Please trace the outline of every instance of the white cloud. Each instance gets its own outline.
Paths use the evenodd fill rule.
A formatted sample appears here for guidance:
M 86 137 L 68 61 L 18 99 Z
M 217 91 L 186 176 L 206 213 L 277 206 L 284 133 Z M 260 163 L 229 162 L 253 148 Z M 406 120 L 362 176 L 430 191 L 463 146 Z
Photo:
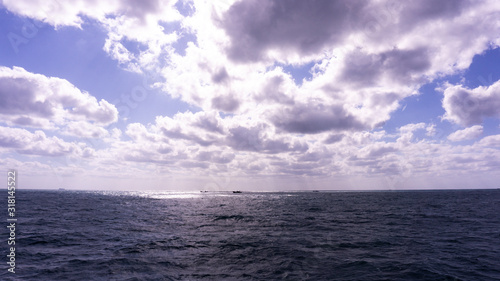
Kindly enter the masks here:
M 133 0 L 119 1 L 111 0 L 94 2 L 90 4 L 88 1 L 78 0 L 69 2 L 52 0 L 51 1 L 25 0 L 18 1 L 10 0 L 4 0 L 3 5 L 11 11 L 18 14 L 46 22 L 57 27 L 62 26 L 75 26 L 80 27 L 84 21 L 84 17 L 91 17 L 102 21 L 111 15 L 115 17 L 123 16 L 128 18 L 135 19 L 137 24 L 146 24 L 150 17 L 158 14 L 165 13 L 166 7 L 170 8 L 177 1 L 167 1 L 151 0 L 141 1 Z
M 87 18 L 100 22 L 107 32 L 108 36 L 103 49 L 122 64 L 126 69 L 142 73 L 144 67 L 158 64 L 164 51 L 173 49 L 170 45 L 179 38 L 179 33 L 164 29 L 165 24 L 178 22 L 184 17 L 175 9 L 176 0 L 128 0 L 122 1 L 114 0 L 94 1 L 90 4 L 87 0 L 63 1 L 52 0 L 46 1 L 19 0 L 21 1 L 6 0 L 1 3 L 12 12 L 22 16 L 26 16 L 47 23 L 56 27 L 70 26 L 80 28 Z M 123 40 L 145 44 L 147 49 L 138 53 L 129 50 L 122 45 Z
M 484 138 L 480 140 L 478 144 L 482 146 L 486 146 L 490 147 L 499 148 L 500 146 L 500 135 L 492 135 L 490 136 L 484 137 Z
M 81 121 L 76 121 L 78 122 L 70 122 L 62 133 L 65 134 L 78 137 L 85 138 L 103 138 L 108 136 L 109 134 L 107 130 L 103 128 L 90 123 Z
M 183 17 L 175 8 L 176 1 L 118 2 L 104 1 L 91 9 L 79 2 L 73 5 L 60 4 L 60 7 L 51 7 L 44 20 L 55 25 L 78 25 L 81 21 L 80 14 L 99 20 L 106 28 L 109 36 L 103 48 L 126 68 L 136 71 L 160 71 L 166 80 L 162 88 L 171 95 L 206 110 L 216 110 L 228 113 L 258 115 L 265 111 L 264 119 L 287 131 L 311 133 L 325 131 L 340 131 L 349 127 L 357 130 L 378 127 L 390 118 L 390 113 L 399 107 L 399 100 L 416 93 L 422 84 L 442 75 L 455 73 L 469 66 L 474 55 L 480 53 L 497 40 L 496 27 L 500 27 L 500 21 L 491 16 L 500 9 L 494 0 L 471 3 L 467 1 L 443 1 L 436 5 L 433 1 L 420 1 L 408 3 L 397 3 L 390 1 L 357 1 L 346 3 L 342 1 L 320 1 L 314 3 L 282 3 L 274 0 L 262 1 L 199 1 L 193 2 L 195 13 Z M 277 66 L 276 62 L 298 66 L 315 61 L 313 78 L 299 86 Z M 43 19 L 36 9 L 22 1 L 5 3 L 6 7 L 18 13 Z M 196 36 L 196 43 L 188 43 L 184 55 L 178 54 L 173 46 L 185 32 Z M 145 50 L 136 55 L 124 47 L 122 39 L 142 44 Z M 168 23 L 178 22 L 178 30 L 168 30 Z M 295 113 L 303 120 L 288 120 Z M 308 127 L 315 124 L 320 127 L 303 130 L 299 126 Z M 287 105 L 285 112 L 280 111 L 282 103 Z M 318 120 L 324 125 L 308 122 Z M 322 103 L 322 109 L 312 105 Z M 449 55 L 459 52 L 461 56 Z
M 415 131 L 425 129 L 427 124 L 423 123 L 418 123 L 416 124 L 410 123 L 399 128 L 400 134 L 400 136 L 397 141 L 403 144 L 407 144 L 412 140 Z
M 53 137 L 47 137 L 43 131 L 38 130 L 32 133 L 24 129 L 4 127 L 0 125 L 0 146 L 7 148 L 12 149 L 21 154 L 48 156 L 64 156 L 73 155 L 83 157 L 91 153 L 93 149 L 87 147 L 83 144 L 69 143 L 55 136 Z
M 116 107 L 105 100 L 97 101 L 97 99 L 86 92 L 82 92 L 66 80 L 53 77 L 47 77 L 43 75 L 31 73 L 19 67 L 13 67 L 12 69 L 5 67 L 0 67 L 0 115 L 4 121 L 8 124 L 48 129 L 52 129 L 58 126 L 63 125 L 69 121 L 88 121 L 103 126 L 116 122 L 118 115 Z
M 458 141 L 468 140 L 477 138 L 481 135 L 483 131 L 483 127 L 479 125 L 476 125 L 471 127 L 456 131 L 448 136 L 448 139 L 455 142 Z
M 427 136 L 431 136 L 431 137 L 436 135 L 437 131 L 436 129 L 436 125 L 434 124 L 430 124 L 432 125 L 428 125 L 426 129 L 426 134 Z

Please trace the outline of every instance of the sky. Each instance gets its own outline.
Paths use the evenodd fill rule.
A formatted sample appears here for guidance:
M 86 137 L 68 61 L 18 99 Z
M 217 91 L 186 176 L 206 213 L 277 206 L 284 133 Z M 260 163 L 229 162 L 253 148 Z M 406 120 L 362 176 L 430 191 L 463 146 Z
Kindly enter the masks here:
M 236 190 L 268 191 L 289 190 L 328 190 L 500 188 L 500 2 L 493 0 L 352 1 L 320 0 L 303 1 L 255 0 L 188 1 L 184 0 L 67 1 L 3 0 L 0 5 L 0 87 L 0 166 L 3 170 L 18 169 L 20 188 L 209 191 Z

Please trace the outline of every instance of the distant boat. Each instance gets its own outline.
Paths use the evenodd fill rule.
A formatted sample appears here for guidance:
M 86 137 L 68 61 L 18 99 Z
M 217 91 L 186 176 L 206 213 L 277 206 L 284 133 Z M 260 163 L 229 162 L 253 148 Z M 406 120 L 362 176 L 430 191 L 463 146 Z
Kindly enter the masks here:
M 67 189 L 63 188 L 59 188 L 58 190 L 62 191 Z
M 234 193 L 242 193 L 242 191 L 231 191 Z

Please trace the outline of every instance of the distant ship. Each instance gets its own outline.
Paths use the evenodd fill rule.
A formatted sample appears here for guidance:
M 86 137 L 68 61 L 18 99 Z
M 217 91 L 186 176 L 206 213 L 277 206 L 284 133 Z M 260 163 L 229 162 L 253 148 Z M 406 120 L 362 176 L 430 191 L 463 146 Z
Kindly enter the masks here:
M 234 193 L 242 193 L 242 191 L 231 191 Z

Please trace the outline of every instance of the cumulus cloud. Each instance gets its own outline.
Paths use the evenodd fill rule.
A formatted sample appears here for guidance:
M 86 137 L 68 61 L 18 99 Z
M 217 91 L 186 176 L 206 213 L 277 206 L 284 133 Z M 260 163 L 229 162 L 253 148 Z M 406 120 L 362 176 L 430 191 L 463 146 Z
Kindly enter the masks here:
M 323 142 L 326 144 L 330 144 L 335 143 L 341 141 L 344 136 L 345 135 L 339 134 L 332 134 L 325 138 Z
M 231 152 L 225 151 L 200 151 L 196 156 L 195 158 L 200 161 L 215 163 L 220 164 L 225 164 L 229 163 L 235 158 L 235 154 Z
M 104 100 L 97 101 L 97 99 L 86 92 L 82 92 L 69 82 L 63 79 L 31 73 L 19 67 L 13 67 L 12 69 L 5 67 L 0 67 L 0 115 L 4 121 L 14 125 L 52 129 L 59 125 L 63 125 L 69 121 L 87 121 L 104 126 L 116 122 L 118 116 L 118 112 L 115 106 Z
M 80 121 L 75 122 L 70 122 L 62 133 L 73 136 L 84 138 L 103 138 L 108 136 L 109 132 L 105 129 L 99 126 L 86 122 Z
M 3 6 L 20 16 L 29 17 L 49 24 L 57 28 L 68 26 L 79 28 L 89 19 L 98 22 L 108 34 L 103 48 L 109 55 L 120 63 L 125 69 L 136 72 L 140 72 L 160 65 L 165 53 L 173 52 L 172 44 L 181 38 L 181 32 L 168 30 L 165 26 L 172 23 L 178 23 L 183 17 L 175 7 L 177 0 L 147 0 L 143 1 L 131 0 L 121 1 L 109 0 L 92 2 L 92 4 L 85 0 L 77 0 L 69 2 L 55 0 L 46 2 L 27 0 L 14 1 L 8 0 L 2 2 Z M 126 48 L 123 42 L 128 41 L 134 43 L 144 44 L 145 49 L 138 52 Z
M 420 74 L 426 71 L 430 66 L 430 62 L 426 48 L 421 47 L 416 49 L 402 50 L 396 49 L 374 54 L 365 54 L 358 50 L 351 53 L 346 56 L 341 74 L 340 80 L 360 86 L 370 86 L 378 84 L 383 78 L 399 82 L 412 82 L 412 77 Z
M 404 145 L 404 144 L 408 144 L 413 139 L 415 131 L 425 129 L 427 124 L 423 123 L 419 123 L 413 124 L 415 123 L 410 123 L 399 128 L 400 137 L 397 140 L 397 142 Z
M 283 50 L 306 56 L 321 52 L 323 48 L 338 45 L 349 34 L 351 22 L 356 21 L 357 15 L 366 2 L 362 1 L 307 1 L 262 1 L 253 0 L 249 1 L 240 1 L 231 6 L 222 20 L 222 25 L 231 39 L 231 45 L 228 50 L 229 57 L 233 60 L 242 62 L 255 61 L 267 59 L 269 51 L 276 49 Z M 284 59 L 282 56 L 277 59 Z
M 213 98 L 212 101 L 212 105 L 213 109 L 219 110 L 225 112 L 232 112 L 238 109 L 239 107 L 239 101 L 232 95 L 228 95 L 226 96 L 218 96 Z
M 485 137 L 479 141 L 479 145 L 484 146 L 486 146 L 498 148 L 500 147 L 500 135 L 491 135 L 493 136 L 489 136 Z
M 462 11 L 465 7 L 469 5 L 468 1 L 464 0 L 445 0 L 437 2 L 430 0 L 421 1 L 409 2 L 404 5 L 401 10 L 401 18 L 404 19 L 407 28 L 414 28 L 416 23 L 423 21 L 426 21 L 434 19 L 447 18 L 452 18 L 458 16 Z
M 154 129 L 159 132 L 164 136 L 170 139 L 180 139 L 199 144 L 202 146 L 208 146 L 222 142 L 221 141 L 220 132 L 224 130 L 221 124 L 221 119 L 218 115 L 202 112 L 194 114 L 190 112 L 178 113 L 172 118 L 164 116 L 156 118 Z
M 283 137 L 273 136 L 269 131 L 270 127 L 266 124 L 259 124 L 250 128 L 241 126 L 229 129 L 229 134 L 225 142 L 230 147 L 238 151 L 253 151 L 263 153 L 276 153 L 292 151 L 299 151 L 303 152 L 308 149 L 308 145 L 305 143 L 297 141 L 289 141 Z
M 202 3 L 195 3 L 196 13 L 185 22 L 196 35 L 199 42 L 188 46 L 185 55 L 172 55 L 170 65 L 163 69 L 166 81 L 163 90 L 205 110 L 219 110 L 229 113 L 259 115 L 279 128 L 288 132 L 311 134 L 349 129 L 358 130 L 378 127 L 388 120 L 403 98 L 416 94 L 422 85 L 444 74 L 452 74 L 469 66 L 474 55 L 483 52 L 497 35 L 492 26 L 500 26 L 500 22 L 495 20 L 485 25 L 478 12 L 490 14 L 496 9 L 487 3 L 478 3 L 472 6 L 463 1 L 454 6 L 448 2 L 435 5 L 427 1 L 400 3 L 389 1 L 367 1 L 346 3 L 342 1 L 283 2 L 271 1 L 238 1 L 233 4 L 228 2 L 220 14 L 207 16 L 203 11 L 211 8 Z M 301 84 L 296 84 L 276 63 L 300 68 L 310 62 L 312 77 Z M 367 23 L 375 21 L 382 29 L 367 30 Z M 473 39 L 474 44 L 463 36 L 450 31 L 458 29 Z M 475 23 L 465 25 L 464 18 Z M 318 108 L 317 103 L 322 103 L 323 109 Z M 463 55 L 451 56 L 458 51 Z M 415 9 L 418 15 L 412 14 Z
M 473 89 L 469 89 L 460 85 L 453 86 L 449 85 L 444 91 L 443 107 L 446 111 L 444 118 L 451 121 L 465 126 L 469 126 L 482 123 L 483 119 L 490 117 L 500 117 L 500 80 L 488 87 L 482 86 Z
M 0 125 L 0 147 L 12 149 L 21 154 L 48 156 L 63 156 L 68 155 L 85 156 L 92 152 L 93 149 L 87 147 L 81 144 L 69 143 L 57 137 L 47 137 L 43 131 L 38 130 L 32 133 L 24 129 L 4 127 Z
M 271 118 L 276 127 L 280 128 L 288 132 L 295 133 L 317 133 L 332 130 L 342 131 L 354 129 L 358 130 L 363 128 L 364 126 L 356 117 L 348 112 L 341 105 L 331 105 L 331 106 L 309 102 L 311 103 L 297 105 L 286 109 L 280 112 Z
M 13 12 L 43 21 L 55 26 L 75 26 L 80 27 L 83 22 L 85 16 L 95 18 L 101 20 L 105 19 L 107 15 L 124 16 L 137 19 L 140 22 L 144 22 L 147 16 L 157 14 L 163 11 L 161 8 L 165 6 L 168 7 L 172 6 L 177 1 L 165 1 L 155 0 L 139 1 L 135 0 L 117 1 L 100 1 L 90 4 L 86 1 L 80 0 L 70 2 L 58 1 L 54 1 L 35 3 L 32 1 L 24 0 L 20 1 L 4 0 L 3 5 Z
M 455 142 L 458 141 L 468 140 L 477 138 L 481 135 L 483 131 L 483 127 L 479 125 L 476 125 L 471 127 L 456 131 L 448 136 L 448 139 Z

